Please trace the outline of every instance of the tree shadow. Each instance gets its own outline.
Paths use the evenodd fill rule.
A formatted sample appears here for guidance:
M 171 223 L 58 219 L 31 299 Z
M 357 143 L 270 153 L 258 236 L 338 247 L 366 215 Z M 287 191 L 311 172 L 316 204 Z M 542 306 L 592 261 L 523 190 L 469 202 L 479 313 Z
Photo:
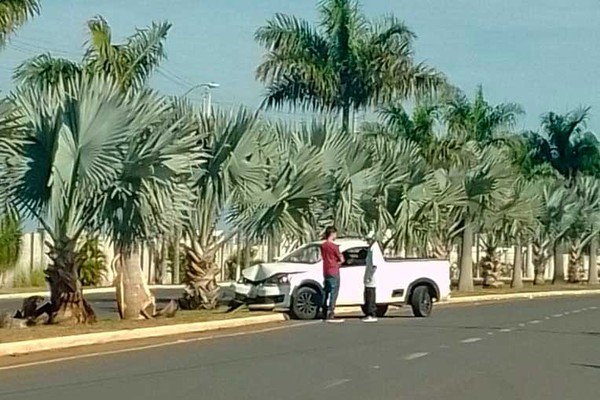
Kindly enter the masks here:
M 596 369 L 600 369 L 600 365 L 589 364 L 581 363 L 573 363 L 570 365 L 574 366 L 588 368 Z

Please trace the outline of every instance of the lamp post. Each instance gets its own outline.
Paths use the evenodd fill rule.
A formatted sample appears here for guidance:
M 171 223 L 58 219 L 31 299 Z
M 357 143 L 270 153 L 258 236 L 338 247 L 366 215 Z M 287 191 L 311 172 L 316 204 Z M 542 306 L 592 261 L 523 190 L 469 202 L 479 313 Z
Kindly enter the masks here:
M 199 88 L 204 88 L 203 101 L 203 110 L 205 114 L 212 113 L 212 98 L 211 91 L 220 87 L 220 83 L 211 82 L 206 83 L 201 83 L 194 86 L 187 90 L 181 97 L 186 97 L 190 93 L 195 90 Z

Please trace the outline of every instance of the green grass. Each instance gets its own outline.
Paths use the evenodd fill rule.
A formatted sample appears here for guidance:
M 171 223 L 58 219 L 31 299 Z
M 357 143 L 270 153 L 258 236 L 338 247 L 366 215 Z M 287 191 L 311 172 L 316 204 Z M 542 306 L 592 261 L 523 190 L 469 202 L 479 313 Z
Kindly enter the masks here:
M 263 315 L 269 314 L 264 312 L 251 312 L 246 309 L 241 309 L 231 313 L 226 313 L 224 308 L 212 311 L 179 311 L 175 318 L 146 320 L 122 321 L 117 318 L 110 318 L 99 320 L 96 324 L 76 325 L 41 325 L 22 329 L 2 330 L 0 337 L 0 343 L 4 343 L 28 340 L 32 340 L 81 334 L 105 332 L 126 329 L 144 328 L 180 324 L 210 321 L 231 319 Z

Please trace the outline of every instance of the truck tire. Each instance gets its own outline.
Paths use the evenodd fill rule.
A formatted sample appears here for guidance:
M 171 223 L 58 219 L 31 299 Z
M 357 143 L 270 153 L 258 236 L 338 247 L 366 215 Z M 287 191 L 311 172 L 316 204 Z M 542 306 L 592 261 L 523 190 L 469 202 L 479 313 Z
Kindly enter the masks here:
M 290 312 L 293 319 L 308 320 L 316 319 L 322 306 L 322 295 L 316 290 L 309 286 L 303 286 L 298 289 L 292 300 Z
M 432 298 L 428 286 L 417 286 L 414 290 L 411 297 L 411 305 L 413 312 L 414 316 L 421 318 L 429 317 L 432 311 L 432 305 L 433 307 Z
M 381 305 L 377 305 L 376 312 L 376 316 L 379 318 L 383 318 L 387 312 L 389 307 L 387 304 L 383 304 Z M 361 305 L 361 309 L 364 315 L 366 315 L 367 314 L 365 304 Z

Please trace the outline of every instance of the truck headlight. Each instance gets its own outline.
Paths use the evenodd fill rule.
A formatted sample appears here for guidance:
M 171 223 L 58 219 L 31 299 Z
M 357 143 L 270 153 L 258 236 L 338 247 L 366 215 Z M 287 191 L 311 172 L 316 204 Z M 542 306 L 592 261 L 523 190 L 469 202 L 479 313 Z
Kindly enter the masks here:
M 289 283 L 289 279 L 288 275 L 284 274 L 280 275 L 276 275 L 268 279 L 263 283 L 273 285 L 283 284 L 287 284 Z

